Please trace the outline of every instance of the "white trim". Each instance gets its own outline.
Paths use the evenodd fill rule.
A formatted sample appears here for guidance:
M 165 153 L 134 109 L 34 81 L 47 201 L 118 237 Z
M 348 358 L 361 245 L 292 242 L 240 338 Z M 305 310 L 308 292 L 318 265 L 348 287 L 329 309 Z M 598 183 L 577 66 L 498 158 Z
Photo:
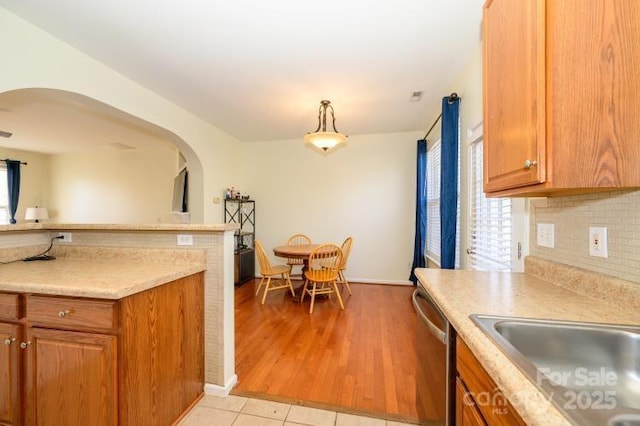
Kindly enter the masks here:
M 375 284 L 396 285 L 402 285 L 400 286 L 409 285 L 413 285 L 413 282 L 409 280 L 385 280 L 365 278 L 356 278 L 346 277 L 349 283 Z M 293 278 L 292 277 L 292 281 L 298 281 L 298 282 L 302 281 L 301 279 Z M 256 275 L 255 278 L 260 279 L 262 275 Z
M 204 390 L 205 394 L 210 395 L 222 397 L 228 396 L 232 388 L 236 385 L 238 380 L 237 375 L 234 374 L 224 386 L 214 385 L 216 384 L 205 383 Z
M 440 259 L 437 259 L 430 255 L 425 255 L 426 259 L 432 262 L 439 267 L 441 267 Z
M 393 285 L 398 285 L 402 286 L 409 285 L 413 285 L 412 281 L 406 280 L 385 280 L 358 278 L 353 278 L 347 277 L 347 281 L 350 283 L 374 284 Z
M 480 121 L 474 125 L 468 128 L 467 133 L 467 144 L 470 144 L 474 142 L 483 136 L 483 122 L 482 120 Z

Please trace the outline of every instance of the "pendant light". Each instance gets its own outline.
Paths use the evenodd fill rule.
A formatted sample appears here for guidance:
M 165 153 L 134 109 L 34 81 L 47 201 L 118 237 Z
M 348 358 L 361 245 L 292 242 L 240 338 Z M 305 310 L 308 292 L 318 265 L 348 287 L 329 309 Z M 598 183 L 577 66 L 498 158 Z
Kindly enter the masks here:
M 304 141 L 313 145 L 324 152 L 327 152 L 346 142 L 347 136 L 337 131 L 335 125 L 335 120 L 334 111 L 329 100 L 321 100 L 320 105 L 318 119 L 318 128 L 313 132 L 307 133 L 304 137 Z M 333 131 L 327 131 L 326 128 L 327 120 L 326 116 L 328 108 L 331 116 Z

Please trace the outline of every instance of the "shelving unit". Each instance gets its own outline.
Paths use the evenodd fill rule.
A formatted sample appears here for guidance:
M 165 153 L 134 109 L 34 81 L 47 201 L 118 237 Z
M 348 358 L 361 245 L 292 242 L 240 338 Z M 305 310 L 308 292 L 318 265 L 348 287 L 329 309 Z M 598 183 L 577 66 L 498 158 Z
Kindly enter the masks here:
M 234 260 L 235 260 L 234 284 L 241 284 L 254 277 L 255 273 L 255 255 L 254 250 L 255 228 L 255 200 L 231 199 L 225 199 L 224 207 L 225 209 L 225 223 L 238 223 L 240 227 L 235 234 Z

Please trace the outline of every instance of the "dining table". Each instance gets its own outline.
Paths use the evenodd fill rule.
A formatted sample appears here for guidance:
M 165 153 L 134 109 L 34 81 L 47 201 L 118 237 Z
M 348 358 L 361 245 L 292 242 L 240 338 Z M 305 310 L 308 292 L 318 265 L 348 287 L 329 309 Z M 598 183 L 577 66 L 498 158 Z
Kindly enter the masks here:
M 310 255 L 313 250 L 320 246 L 320 244 L 304 244 L 302 245 L 284 245 L 273 248 L 274 255 L 280 257 L 290 259 L 298 259 L 302 260 L 305 267 L 308 267 L 308 260 Z
M 308 266 L 309 257 L 312 251 L 322 244 L 303 244 L 301 245 L 285 245 L 274 247 L 273 252 L 275 256 L 288 259 L 299 259 L 303 261 L 302 268 L 302 272 L 303 284 L 304 282 L 304 273 Z M 297 300 L 300 295 L 304 287 L 304 283 L 303 285 L 294 289 L 296 295 L 295 299 Z

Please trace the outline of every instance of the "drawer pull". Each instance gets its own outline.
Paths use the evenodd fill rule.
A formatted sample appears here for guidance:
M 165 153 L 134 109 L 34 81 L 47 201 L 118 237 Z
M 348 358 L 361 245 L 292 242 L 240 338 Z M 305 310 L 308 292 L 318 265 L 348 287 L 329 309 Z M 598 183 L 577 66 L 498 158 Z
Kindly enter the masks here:
M 64 318 L 71 313 L 70 312 L 69 310 L 63 310 L 65 311 L 60 311 L 58 314 L 58 315 L 60 318 Z
M 9 346 L 17 339 L 14 337 L 10 337 L 4 340 L 4 344 L 7 346 Z
M 524 168 L 528 170 L 532 167 L 535 166 L 537 166 L 537 161 L 535 160 L 525 160 L 524 164 Z
M 25 349 L 29 346 L 31 345 L 31 341 L 27 341 L 29 342 L 22 342 L 20 343 L 20 347 L 21 349 Z

